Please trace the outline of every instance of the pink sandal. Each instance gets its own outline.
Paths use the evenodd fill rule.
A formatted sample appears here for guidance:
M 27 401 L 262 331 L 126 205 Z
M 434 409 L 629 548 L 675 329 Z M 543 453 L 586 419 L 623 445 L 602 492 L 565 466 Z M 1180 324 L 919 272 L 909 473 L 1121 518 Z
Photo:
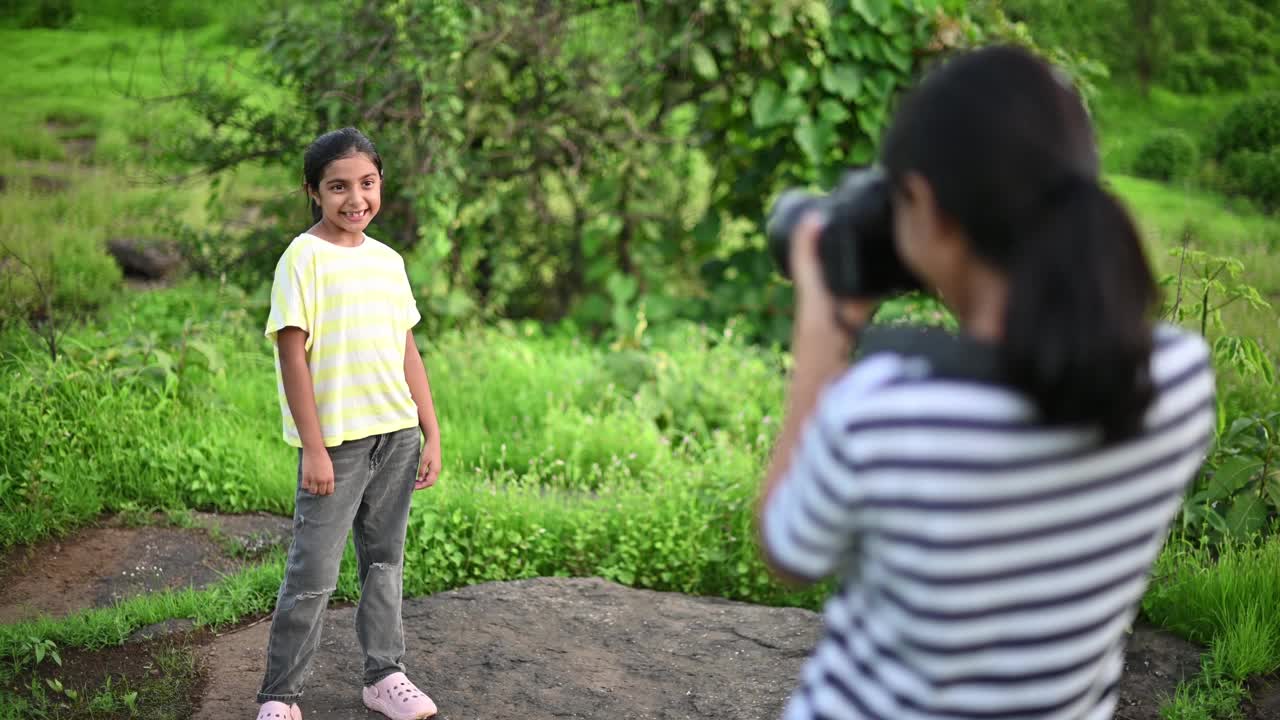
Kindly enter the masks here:
M 363 702 L 368 709 L 381 713 L 392 720 L 418 720 L 431 717 L 437 713 L 437 709 L 432 699 L 420 690 L 400 671 L 384 678 L 373 685 L 364 687 L 362 693 Z
M 261 705 L 256 720 L 302 720 L 302 713 L 297 704 L 290 705 L 277 701 L 269 701 Z

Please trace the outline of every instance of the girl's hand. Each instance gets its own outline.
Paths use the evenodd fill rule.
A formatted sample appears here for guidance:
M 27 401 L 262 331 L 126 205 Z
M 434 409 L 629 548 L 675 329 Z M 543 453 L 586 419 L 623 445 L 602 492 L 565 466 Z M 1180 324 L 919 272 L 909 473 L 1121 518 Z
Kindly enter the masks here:
M 303 490 L 316 495 L 329 495 L 334 492 L 335 482 L 332 462 L 326 447 L 304 449 L 302 456 L 301 468 L 302 472 L 301 485 Z
M 441 466 L 441 449 L 438 437 L 428 437 L 423 448 L 417 472 L 417 480 L 413 489 L 418 490 L 428 488 L 434 485 L 439 475 Z
M 847 300 L 834 298 L 826 286 L 818 254 L 818 242 L 823 226 L 821 219 L 816 213 L 811 213 L 798 224 L 791 237 L 790 254 L 790 266 L 795 289 L 796 307 L 795 325 L 798 332 L 820 336 L 831 334 L 847 339 L 849 327 L 862 328 L 869 322 L 878 304 L 878 300 Z M 837 322 L 837 313 L 842 321 Z

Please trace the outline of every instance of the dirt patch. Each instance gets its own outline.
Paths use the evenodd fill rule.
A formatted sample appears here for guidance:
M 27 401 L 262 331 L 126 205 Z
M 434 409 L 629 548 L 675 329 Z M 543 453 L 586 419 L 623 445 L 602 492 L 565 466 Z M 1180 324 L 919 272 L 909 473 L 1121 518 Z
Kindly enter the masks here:
M 1119 688 L 1120 697 L 1114 716 L 1116 720 L 1160 720 L 1159 708 L 1172 697 L 1179 683 L 1199 673 L 1201 667 L 1200 656 L 1204 650 L 1201 646 L 1140 620 L 1134 627 L 1126 649 L 1125 666 Z
M 1251 699 L 1245 702 L 1246 717 L 1252 720 L 1274 720 L 1280 717 L 1280 672 L 1265 677 L 1252 679 L 1247 685 Z
M 30 717 L 89 718 L 96 720 L 127 720 L 131 718 L 188 718 L 201 691 L 202 677 L 195 656 L 199 645 L 207 642 L 212 635 L 205 631 L 187 636 L 174 637 L 147 643 L 130 643 L 95 651 L 65 649 L 61 651 L 62 666 L 47 661 L 35 672 L 19 673 L 7 691 L 29 704 Z M 54 681 L 75 695 L 54 690 Z M 34 695 L 30 689 L 33 683 L 41 690 Z
M 195 527 L 154 526 L 122 527 L 113 519 L 80 531 L 65 539 L 10 550 L 0 562 L 0 623 L 13 623 L 44 615 L 60 617 L 91 607 L 104 607 L 136 595 L 168 589 L 208 586 L 270 547 L 286 542 L 291 528 L 291 520 L 265 514 L 230 516 L 195 514 Z

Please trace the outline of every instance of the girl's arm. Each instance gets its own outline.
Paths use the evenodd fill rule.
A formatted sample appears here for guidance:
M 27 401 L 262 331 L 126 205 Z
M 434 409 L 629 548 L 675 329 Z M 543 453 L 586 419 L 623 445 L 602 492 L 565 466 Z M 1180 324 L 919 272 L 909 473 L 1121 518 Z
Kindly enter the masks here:
M 301 483 L 304 490 L 319 495 L 332 494 L 334 487 L 334 475 L 331 460 L 325 447 L 320 427 L 312 378 L 307 361 L 305 345 L 309 333 L 297 327 L 289 326 L 278 330 L 277 340 L 283 384 L 290 413 L 298 430 L 303 449 Z
M 406 334 L 406 343 L 404 365 L 405 376 L 412 397 L 418 409 L 419 425 L 425 439 L 422 456 L 418 470 L 418 480 L 414 488 L 421 489 L 432 486 L 438 477 L 441 463 L 441 448 L 439 434 L 439 427 L 426 371 L 411 329 Z
M 788 389 L 783 425 L 764 480 L 758 508 L 758 527 L 762 547 L 769 548 L 764 532 L 765 510 L 787 474 L 806 422 L 813 415 L 824 388 L 848 369 L 853 340 L 844 328 L 865 326 L 875 311 L 875 302 L 842 300 L 834 297 L 827 290 L 818 259 L 817 242 L 822 227 L 818 219 L 810 217 L 801 222 L 791 239 L 791 265 L 794 282 L 796 311 L 792 339 L 793 370 Z M 796 579 L 777 566 L 766 551 L 765 558 L 776 572 L 786 579 Z

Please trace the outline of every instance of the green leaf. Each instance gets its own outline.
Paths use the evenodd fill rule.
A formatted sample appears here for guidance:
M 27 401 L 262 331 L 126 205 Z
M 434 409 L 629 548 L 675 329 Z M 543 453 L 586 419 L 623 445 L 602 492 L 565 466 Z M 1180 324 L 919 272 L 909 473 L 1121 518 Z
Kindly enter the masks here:
M 799 97 L 785 94 L 773 80 L 764 80 L 757 88 L 751 99 L 750 108 L 753 124 L 761 129 L 777 126 L 796 119 L 804 110 L 804 103 Z
M 865 76 L 865 74 L 859 66 L 851 64 L 844 63 L 840 64 L 830 65 L 823 68 L 821 78 L 822 87 L 830 92 L 834 93 L 846 100 L 855 100 L 859 96 Z
M 857 110 L 856 114 L 858 125 L 868 137 L 879 137 L 885 123 L 885 114 L 883 109 L 866 106 Z
M 204 357 L 208 368 L 212 372 L 218 372 L 224 369 L 225 365 L 222 355 L 211 343 L 201 340 L 195 340 L 190 342 L 190 346 Z
M 1264 480 L 1264 486 L 1266 490 L 1267 497 L 1270 502 L 1273 511 L 1280 512 L 1280 470 L 1272 470 Z
M 157 365 L 167 373 L 172 371 L 174 367 L 172 356 L 165 351 L 158 349 L 154 349 L 153 352 Z
M 693 43 L 690 48 L 690 56 L 695 72 L 705 79 L 714 80 L 719 77 L 719 70 L 715 60 L 710 51 L 703 45 L 699 43 Z
M 722 221 L 718 212 L 712 210 L 707 212 L 704 216 L 692 230 L 692 236 L 699 246 L 711 248 L 718 248 Z
M 1268 511 L 1263 501 L 1254 492 L 1239 494 L 1233 502 L 1226 516 L 1226 524 L 1230 533 L 1237 538 L 1242 539 L 1262 529 L 1266 523 L 1268 516 Z
M 1248 484 L 1262 467 L 1262 460 L 1249 456 L 1242 456 L 1232 458 L 1221 465 L 1214 474 L 1209 487 L 1213 491 L 1215 499 L 1225 499 L 1231 497 Z
M 901 71 L 905 73 L 910 71 L 912 63 L 911 53 L 906 51 L 901 50 L 892 43 L 882 39 L 880 46 L 884 58 Z
M 788 91 L 792 93 L 798 93 L 807 90 L 812 84 L 812 79 L 808 69 L 800 65 L 794 64 L 788 64 L 784 67 L 783 74 L 786 79 Z
M 765 128 L 776 123 L 775 118 L 780 101 L 781 90 L 772 80 L 765 80 L 759 84 L 750 101 L 750 109 L 753 123 L 758 127 Z
M 860 137 L 854 145 L 849 155 L 849 160 L 856 165 L 868 165 L 876 158 L 876 150 L 874 144 L 866 137 Z
M 810 116 L 803 116 L 797 126 L 794 132 L 795 139 L 810 162 L 815 165 L 823 164 L 835 138 L 834 126 L 830 123 L 821 119 L 815 122 Z
M 829 98 L 821 101 L 818 106 L 818 114 L 821 119 L 834 125 L 838 125 L 851 117 L 850 113 L 841 103 Z
M 888 0 L 851 0 L 850 4 L 850 8 L 856 12 L 864 21 L 873 26 L 878 26 L 881 21 L 886 18 L 889 14 Z

